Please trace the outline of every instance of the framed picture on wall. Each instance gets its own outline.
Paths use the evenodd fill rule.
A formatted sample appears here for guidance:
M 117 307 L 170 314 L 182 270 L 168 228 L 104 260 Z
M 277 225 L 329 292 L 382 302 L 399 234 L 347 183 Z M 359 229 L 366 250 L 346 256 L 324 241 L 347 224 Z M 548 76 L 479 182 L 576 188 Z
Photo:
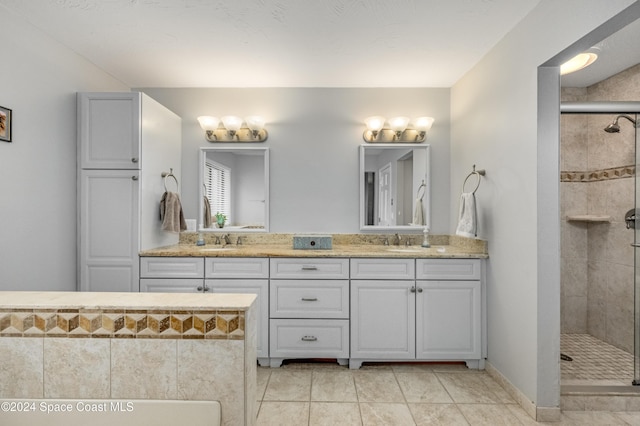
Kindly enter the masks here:
M 0 141 L 8 142 L 12 142 L 12 110 L 4 107 L 0 107 Z

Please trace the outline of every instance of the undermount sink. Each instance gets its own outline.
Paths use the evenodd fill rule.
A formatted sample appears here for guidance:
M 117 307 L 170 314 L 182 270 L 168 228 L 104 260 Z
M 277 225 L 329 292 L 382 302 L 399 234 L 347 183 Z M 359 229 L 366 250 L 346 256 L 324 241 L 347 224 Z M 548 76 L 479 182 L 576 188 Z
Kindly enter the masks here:
M 199 250 L 202 251 L 209 252 L 213 252 L 228 251 L 237 250 L 237 248 L 229 247 L 218 247 L 214 248 L 203 248 Z
M 395 252 L 412 253 L 417 253 L 424 252 L 425 249 L 421 248 L 387 248 L 387 251 Z

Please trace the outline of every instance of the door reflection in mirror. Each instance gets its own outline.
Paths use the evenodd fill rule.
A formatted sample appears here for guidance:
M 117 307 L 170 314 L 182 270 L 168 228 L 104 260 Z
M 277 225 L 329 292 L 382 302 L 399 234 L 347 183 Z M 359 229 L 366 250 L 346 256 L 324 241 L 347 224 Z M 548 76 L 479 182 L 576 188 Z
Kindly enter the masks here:
M 420 227 L 429 226 L 429 185 L 421 185 L 428 181 L 429 151 L 429 145 L 401 144 L 361 145 L 360 158 L 361 194 L 361 228 L 402 229 L 413 229 Z M 420 214 L 421 218 L 416 218 L 415 214 Z

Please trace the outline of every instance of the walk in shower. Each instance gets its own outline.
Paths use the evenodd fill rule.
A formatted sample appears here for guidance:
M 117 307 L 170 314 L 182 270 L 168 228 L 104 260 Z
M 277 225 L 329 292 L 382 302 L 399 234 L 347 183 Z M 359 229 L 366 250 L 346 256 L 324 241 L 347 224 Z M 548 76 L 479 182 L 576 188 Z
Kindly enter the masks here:
M 640 383 L 640 276 L 637 271 L 640 267 L 640 214 L 635 227 L 635 213 L 640 205 L 640 192 L 636 171 L 640 162 L 638 124 L 640 102 L 563 102 L 561 112 L 561 172 L 560 179 L 561 211 L 561 386 L 629 387 Z

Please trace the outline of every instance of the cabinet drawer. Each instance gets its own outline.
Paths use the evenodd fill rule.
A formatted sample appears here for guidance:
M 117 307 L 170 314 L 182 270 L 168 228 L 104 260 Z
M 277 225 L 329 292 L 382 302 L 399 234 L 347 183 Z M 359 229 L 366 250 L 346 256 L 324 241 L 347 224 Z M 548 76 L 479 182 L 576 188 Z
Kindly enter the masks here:
M 349 319 L 349 280 L 271 280 L 270 293 L 270 318 L 336 318 Z
M 480 280 L 481 276 L 481 259 L 417 259 L 417 279 L 438 280 Z
M 302 358 L 318 357 L 323 358 L 349 358 L 349 320 L 298 320 L 272 319 L 270 323 L 270 357 L 275 358 L 297 357 Z
M 280 278 L 303 279 L 310 278 L 333 279 L 349 279 L 349 259 L 319 258 L 271 258 L 271 278 Z
M 269 278 L 269 267 L 268 258 L 205 258 L 205 278 Z
M 351 259 L 351 279 L 415 279 L 415 259 Z
M 204 259 L 197 257 L 140 257 L 140 277 L 147 278 L 204 278 Z
M 184 293 L 203 292 L 204 288 L 202 279 L 163 279 L 145 278 L 140 280 L 140 292 L 176 293 Z

